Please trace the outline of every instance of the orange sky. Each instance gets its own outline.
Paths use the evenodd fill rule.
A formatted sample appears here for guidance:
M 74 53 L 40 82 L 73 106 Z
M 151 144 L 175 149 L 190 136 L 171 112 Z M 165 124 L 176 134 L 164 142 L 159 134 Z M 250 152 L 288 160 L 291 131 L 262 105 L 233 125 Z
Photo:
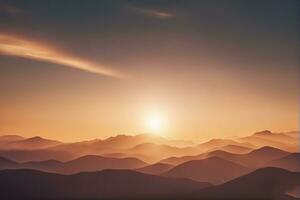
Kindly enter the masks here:
M 103 138 L 118 134 L 136 134 L 154 131 L 149 126 L 155 117 L 161 121 L 157 133 L 165 137 L 198 141 L 216 137 L 228 137 L 236 135 L 248 135 L 254 132 L 268 129 L 275 132 L 299 130 L 299 93 L 297 12 L 293 3 L 287 3 L 283 6 L 276 3 L 268 6 L 264 13 L 260 13 L 250 5 L 246 6 L 236 2 L 213 4 L 194 1 L 183 5 L 177 2 L 160 4 L 156 2 L 148 3 L 121 3 L 111 2 L 107 4 L 87 2 L 84 8 L 76 2 L 62 8 L 58 3 L 48 6 L 44 4 L 18 3 L 11 5 L 21 12 L 13 13 L 1 8 L 0 13 L 6 20 L 1 21 L 0 40 L 0 134 L 19 134 L 27 137 L 38 135 L 49 138 L 71 141 L 95 138 Z M 220 8 L 225 12 L 217 12 Z M 285 13 L 279 13 L 283 8 Z

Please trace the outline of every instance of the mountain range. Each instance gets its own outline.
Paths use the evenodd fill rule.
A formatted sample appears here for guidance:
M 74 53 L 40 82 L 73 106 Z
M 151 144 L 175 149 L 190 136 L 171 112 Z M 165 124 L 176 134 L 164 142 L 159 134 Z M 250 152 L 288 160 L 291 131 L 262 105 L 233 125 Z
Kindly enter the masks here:
M 61 175 L 30 170 L 6 170 L 0 171 L 0 198 L 13 200 L 22 199 L 82 199 L 210 199 L 214 200 L 229 199 L 288 199 L 286 198 L 294 199 L 287 193 L 300 185 L 300 172 L 292 172 L 277 168 L 262 168 L 218 186 L 213 186 L 207 183 L 193 181 L 186 179 L 174 179 L 158 176 L 145 174 L 128 170 L 106 170 L 99 172 L 88 172 L 71 175 Z M 27 180 L 30 180 L 30 184 L 28 184 Z
M 284 150 L 290 152 L 299 152 L 298 138 L 299 132 L 275 133 L 268 131 L 262 131 L 246 137 L 236 137 L 232 139 L 215 139 L 199 144 L 186 141 L 173 140 L 169 140 L 159 136 L 144 134 L 134 136 L 120 135 L 108 138 L 103 140 L 99 139 L 70 143 L 64 143 L 59 141 L 42 138 L 38 136 L 30 138 L 25 138 L 15 135 L 0 136 L 0 156 L 21 162 L 30 161 L 37 161 L 53 159 L 63 161 L 67 161 L 85 155 L 99 155 L 118 158 L 135 157 L 149 163 L 155 163 L 161 160 L 171 157 L 194 156 L 218 150 L 220 150 L 234 154 L 245 154 L 264 146 L 268 146 Z M 56 154 L 58 158 L 54 158 Z
M 51 172 L 63 174 L 72 174 L 81 172 L 96 171 L 100 171 L 106 169 L 135 169 L 144 167 L 148 164 L 135 158 L 111 158 L 94 155 L 87 155 L 67 162 L 62 162 L 55 160 L 39 161 L 35 161 L 20 163 L 15 162 L 5 158 L 0 158 L 0 169 L 34 169 L 47 172 Z
M 38 137 L 26 138 L 16 135 L 8 135 L 0 136 L 0 199 L 75 199 L 191 199 L 276 199 L 286 200 L 300 198 L 300 190 L 299 132 L 273 133 L 269 131 L 261 131 L 245 137 L 236 137 L 228 139 L 212 139 L 206 142 L 198 144 L 186 141 L 170 140 L 161 137 L 144 134 L 134 136 L 120 135 L 104 139 L 99 139 L 69 143 Z M 26 180 L 30 180 L 30 184 L 26 184 Z

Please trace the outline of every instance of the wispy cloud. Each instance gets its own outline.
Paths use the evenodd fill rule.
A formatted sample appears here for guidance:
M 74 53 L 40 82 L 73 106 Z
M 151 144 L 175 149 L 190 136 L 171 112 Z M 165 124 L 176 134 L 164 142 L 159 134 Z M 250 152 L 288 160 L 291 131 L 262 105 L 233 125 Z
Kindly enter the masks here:
M 75 56 L 72 56 L 60 50 L 40 42 L 30 40 L 18 37 L 0 33 L 0 54 L 4 55 L 20 57 L 29 59 L 58 64 L 61 65 L 89 72 L 101 75 L 110 76 L 108 77 L 122 78 L 126 76 L 108 67 L 79 58 Z
M 143 8 L 134 6 L 128 6 L 129 9 L 137 13 L 150 16 L 158 18 L 165 19 L 175 17 L 175 15 L 169 12 L 164 11 L 160 10 L 152 9 Z

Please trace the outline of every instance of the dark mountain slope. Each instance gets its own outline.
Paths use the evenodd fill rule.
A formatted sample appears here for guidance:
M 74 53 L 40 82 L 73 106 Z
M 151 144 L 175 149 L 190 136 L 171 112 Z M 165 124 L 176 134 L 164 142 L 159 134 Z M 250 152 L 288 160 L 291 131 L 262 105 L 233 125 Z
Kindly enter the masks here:
M 300 153 L 293 153 L 291 154 L 286 156 L 282 158 L 270 161 L 265 165 L 270 166 L 281 168 L 292 171 L 300 171 Z
M 198 181 L 205 182 L 209 182 L 215 184 L 220 184 L 250 172 L 251 170 L 247 168 L 232 162 L 216 157 L 212 157 L 206 159 L 189 161 L 180 165 L 176 166 L 167 172 L 163 174 L 164 176 L 178 178 L 187 178 Z
M 158 175 L 164 173 L 174 167 L 175 166 L 163 163 L 154 163 L 156 164 L 149 165 L 145 167 L 137 169 L 136 171 L 137 171 L 148 174 Z
M 283 197 L 289 190 L 299 185 L 300 185 L 300 173 L 287 171 L 279 168 L 274 168 L 271 167 L 259 169 L 251 173 L 241 177 L 235 179 L 222 185 L 206 189 L 199 192 L 197 197 L 201 198 L 214 199 L 275 199 L 279 197 Z
M 106 170 L 99 172 L 81 173 L 73 175 L 62 175 L 46 173 L 32 170 L 5 170 L 0 172 L 0 199 L 8 199 L 12 200 L 19 199 L 54 199 L 58 200 L 73 199 L 129 199 L 144 199 L 177 198 L 180 196 L 186 196 L 190 193 L 209 186 L 209 184 L 205 183 L 194 182 L 189 180 L 176 180 L 157 176 L 149 175 L 127 170 Z

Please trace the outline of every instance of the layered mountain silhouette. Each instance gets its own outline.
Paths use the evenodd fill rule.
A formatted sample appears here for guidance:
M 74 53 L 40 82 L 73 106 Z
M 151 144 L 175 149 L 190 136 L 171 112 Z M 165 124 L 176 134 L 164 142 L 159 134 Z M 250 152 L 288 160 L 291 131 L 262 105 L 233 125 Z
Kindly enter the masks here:
M 0 150 L 0 156 L 3 157 L 7 158 L 14 161 L 19 162 L 37 161 L 52 160 L 67 161 L 75 158 L 79 156 L 73 154 L 73 153 L 65 151 L 57 151 L 45 149 L 39 149 L 37 150 Z
M 147 165 L 148 164 L 144 162 L 135 158 L 111 158 L 99 156 L 91 155 L 87 155 L 71 161 L 64 163 L 62 168 L 62 172 L 65 173 L 75 173 L 85 171 L 97 171 L 105 169 L 133 169 L 143 167 Z
M 271 199 L 281 199 L 294 198 L 286 194 L 292 189 L 300 185 L 300 173 L 287 171 L 279 168 L 271 168 L 265 168 L 259 169 L 251 173 L 235 179 L 224 184 L 199 191 L 198 195 L 194 194 L 197 198 L 210 199 Z
M 47 139 L 39 137 L 25 138 L 15 135 L 0 136 L 0 155 L 18 161 L 37 161 L 53 159 L 63 161 L 69 160 L 86 155 L 99 155 L 118 158 L 135 157 L 149 163 L 154 163 L 160 160 L 170 157 L 194 156 L 220 150 L 234 154 L 245 154 L 264 146 L 268 146 L 284 150 L 290 152 L 299 152 L 299 147 L 298 142 L 299 132 L 275 133 L 268 131 L 262 131 L 246 137 L 236 137 L 232 139 L 214 139 L 197 145 L 191 142 L 175 140 L 169 140 L 159 136 L 144 134 L 132 136 L 124 135 L 120 135 L 103 139 L 99 139 L 70 143 L 64 143 L 59 141 Z M 29 155 L 26 159 L 22 159 L 24 154 L 31 154 L 35 155 L 31 159 Z M 40 157 L 38 151 L 42 151 Z M 7 154 L 14 155 L 8 157 Z M 23 154 L 19 157 L 17 154 Z M 13 153 L 8 152 L 13 150 Z M 60 155 L 65 154 L 65 156 Z
M 272 146 L 272 147 L 281 149 L 286 151 L 293 152 L 298 152 L 299 150 L 299 140 L 296 139 L 299 138 L 299 132 L 278 133 L 273 133 L 270 131 L 266 130 L 266 131 L 257 132 L 250 136 L 239 138 L 236 140 L 242 142 L 247 142 L 253 144 L 258 147 L 267 146 Z
M 43 171 L 47 172 L 51 172 L 63 174 L 71 174 L 81 172 L 95 171 L 99 171 L 105 169 L 135 169 L 143 167 L 148 164 L 135 158 L 111 158 L 93 155 L 88 155 L 66 162 L 62 162 L 54 160 L 50 160 L 37 162 L 31 161 L 32 162 L 19 163 L 11 161 L 5 158 L 0 158 L 0 169 L 34 169 Z
M 272 160 L 281 158 L 290 154 L 290 153 L 282 150 L 271 147 L 263 147 L 258 149 L 254 150 L 249 153 L 245 154 L 237 154 L 229 153 L 224 151 L 218 150 L 211 152 L 194 156 L 192 156 L 174 157 L 162 160 L 163 161 L 160 162 L 169 164 L 176 165 L 189 161 L 194 160 L 199 160 L 211 157 L 219 157 L 232 162 L 245 166 L 253 168 L 256 168 L 262 166 L 266 163 Z
M 217 185 L 218 184 L 224 183 L 230 180 L 243 175 L 251 171 L 251 169 L 245 167 L 229 161 L 216 157 L 212 157 L 207 159 L 199 160 L 194 160 L 186 162 L 175 167 L 164 173 L 163 175 L 168 177 L 179 178 L 188 178 L 193 180 L 200 181 L 209 182 Z
M 114 158 L 92 155 L 85 156 L 66 162 L 62 162 L 55 160 L 39 161 L 35 161 L 19 163 L 5 158 L 1 158 L 0 163 L 0 169 L 32 169 L 63 174 L 69 174 L 87 171 L 99 171 L 105 169 L 135 169 L 140 172 L 148 174 L 154 174 L 158 175 L 162 174 L 165 176 L 179 178 L 187 178 L 199 181 L 209 182 L 215 184 L 219 184 L 227 181 L 242 175 L 260 167 L 269 166 L 273 166 L 295 171 L 299 171 L 299 164 L 298 160 L 299 154 L 290 154 L 284 151 L 269 147 L 264 147 L 244 155 L 234 154 L 218 150 L 195 158 L 187 157 L 191 160 L 178 165 L 174 165 L 163 163 L 158 163 L 150 165 L 136 158 Z
M 203 151 L 201 152 L 206 152 L 211 151 L 228 146 L 228 145 L 232 145 L 237 146 L 242 148 L 251 149 L 255 148 L 255 146 L 250 143 L 246 142 L 238 142 L 234 140 L 230 139 L 211 139 L 209 141 L 198 145 L 197 147 Z M 233 153 L 237 153 L 239 152 L 235 152 Z M 241 153 L 240 151 L 239 153 Z
M 24 137 L 16 135 L 2 135 L 4 136 L 0 136 L 0 143 L 1 145 L 5 145 L 6 143 L 18 141 L 26 139 Z
M 177 179 L 145 174 L 128 170 L 106 170 L 99 172 L 88 172 L 71 175 L 61 175 L 31 170 L 6 170 L 0 171 L 0 198 L 13 200 L 20 199 L 96 199 L 209 199 L 213 200 L 230 199 L 253 199 L 257 200 L 268 199 L 293 199 L 292 193 L 294 189 L 300 186 L 300 172 L 292 172 L 277 168 L 262 168 L 221 185 L 213 186 L 207 183 L 197 182 L 185 179 Z M 27 183 L 30 179 L 30 184 Z
M 144 134 L 134 136 L 120 135 L 104 139 L 99 139 L 69 143 L 38 137 L 26 138 L 16 135 L 10 135 L 0 136 L 0 199 L 68 199 L 190 199 L 208 199 L 213 200 L 222 199 L 275 199 L 286 200 L 300 197 L 298 190 L 300 177 L 299 136 L 299 132 L 273 133 L 269 131 L 261 131 L 245 137 L 236 137 L 229 139 L 213 139 L 200 144 L 196 144 L 186 141 L 170 140 L 157 136 Z
M 168 140 L 162 137 L 147 134 L 143 134 L 139 135 L 133 136 L 124 135 L 120 135 L 108 138 L 104 140 L 98 140 L 100 139 L 95 140 L 72 143 L 58 145 L 52 149 L 68 151 L 78 154 L 95 154 L 116 153 L 120 153 L 124 150 L 133 148 L 138 145 L 148 143 L 160 145 L 167 145 L 171 147 L 182 148 L 185 146 L 193 145 L 193 143 L 184 141 Z
M 172 165 L 163 163 L 154 163 L 156 164 L 149 165 L 145 167 L 137 169 L 136 171 L 137 171 L 148 174 L 158 175 L 162 174 L 166 172 L 175 166 Z
M 25 138 L 27 139 L 22 138 L 19 136 L 11 136 L 7 135 L 9 136 L 4 136 L 0 137 L 0 141 L 1 145 L 0 149 L 29 149 L 27 150 L 40 149 L 47 148 L 59 145 L 61 142 L 54 140 L 45 139 L 41 137 L 38 136 L 30 138 Z
M 145 174 L 133 171 L 125 170 L 106 170 L 99 172 L 82 173 L 71 175 L 60 175 L 31 170 L 5 170 L 0 172 L 0 198 L 13 200 L 18 199 L 80 199 L 148 199 L 175 198 L 187 196 L 192 192 L 197 191 L 203 188 L 211 186 L 207 183 L 194 182 L 190 180 L 178 179 L 171 179 L 163 177 Z
M 1 157 L 0 158 L 0 170 L 5 169 L 13 169 L 18 168 L 19 164 L 8 159 Z
M 195 148 L 191 147 L 189 147 L 181 148 L 169 146 L 170 145 L 162 145 L 150 143 L 143 143 L 145 144 L 140 144 L 132 148 L 125 151 L 126 153 L 133 154 L 137 154 L 142 155 L 151 160 L 149 161 L 152 162 L 156 162 L 160 160 L 162 159 L 160 158 L 167 158 L 171 156 L 180 156 L 188 154 L 195 154 L 200 151 Z
M 299 171 L 300 173 L 300 153 L 292 153 L 282 158 L 270 161 L 271 162 L 266 163 L 267 166 L 272 166 L 276 167 L 281 168 L 292 171 Z
M 215 150 L 221 150 L 231 153 L 239 154 L 243 154 L 251 152 L 253 149 L 254 148 L 244 147 L 246 146 L 232 145 L 228 145 L 220 147 L 219 147 L 212 149 Z

